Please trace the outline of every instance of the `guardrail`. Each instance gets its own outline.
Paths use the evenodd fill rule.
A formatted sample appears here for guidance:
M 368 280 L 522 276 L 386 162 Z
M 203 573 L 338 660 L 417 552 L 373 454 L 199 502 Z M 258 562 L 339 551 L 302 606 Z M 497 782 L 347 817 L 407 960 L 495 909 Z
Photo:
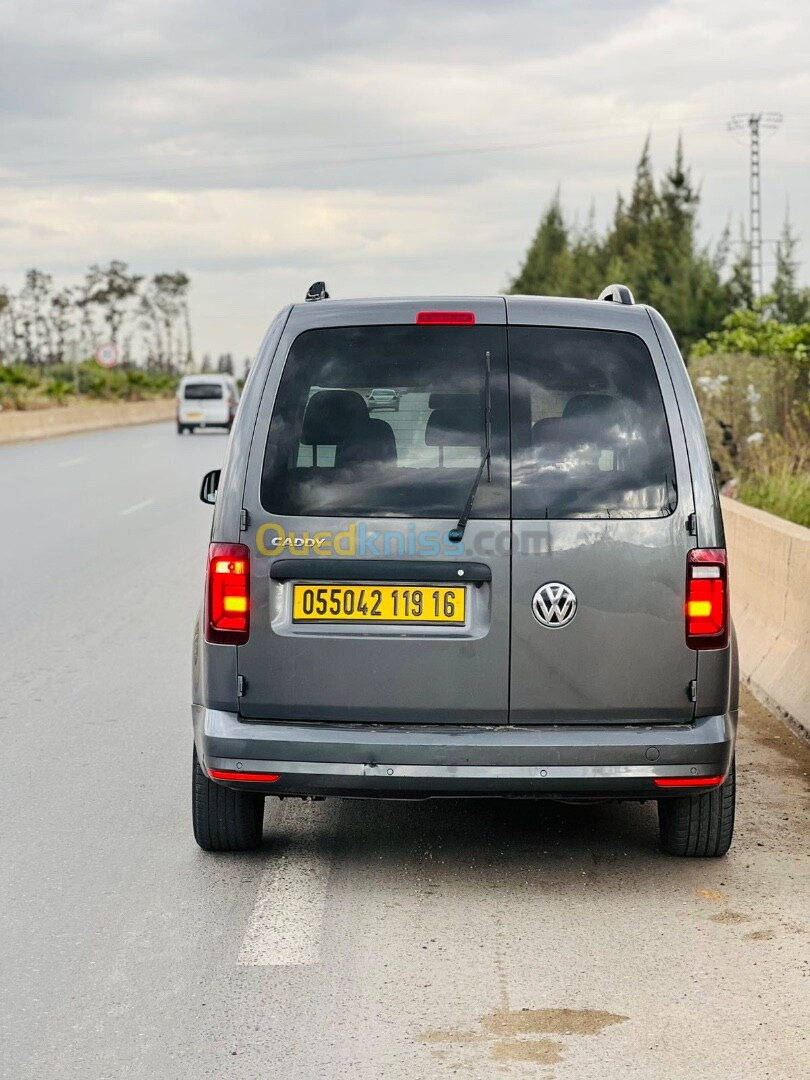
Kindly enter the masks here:
M 735 501 L 722 499 L 723 513 L 729 558 L 732 612 L 739 642 L 741 675 L 754 691 L 787 714 L 810 737 L 810 530 Z

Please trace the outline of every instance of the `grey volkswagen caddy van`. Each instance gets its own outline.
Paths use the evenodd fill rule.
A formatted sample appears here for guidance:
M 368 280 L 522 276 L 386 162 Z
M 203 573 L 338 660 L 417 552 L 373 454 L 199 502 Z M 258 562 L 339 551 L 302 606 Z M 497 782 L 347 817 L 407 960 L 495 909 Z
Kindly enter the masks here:
M 663 318 L 615 285 L 597 301 L 511 296 L 340 301 L 327 299 L 321 283 L 276 318 L 265 337 L 243 395 L 223 469 L 205 476 L 201 498 L 215 504 L 205 591 L 193 645 L 193 822 L 196 841 L 208 851 L 243 850 L 260 843 L 265 796 L 409 798 L 490 796 L 609 800 L 657 800 L 662 850 L 677 856 L 718 856 L 727 852 L 733 831 L 738 677 L 722 519 L 702 422 L 680 352 Z M 400 409 L 381 415 L 368 407 L 370 391 L 396 388 Z

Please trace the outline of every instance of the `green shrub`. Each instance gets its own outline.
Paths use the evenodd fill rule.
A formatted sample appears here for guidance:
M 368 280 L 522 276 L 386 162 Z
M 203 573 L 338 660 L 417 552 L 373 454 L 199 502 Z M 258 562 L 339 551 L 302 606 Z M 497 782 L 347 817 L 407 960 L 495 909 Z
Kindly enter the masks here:
M 95 400 L 118 400 L 135 401 L 158 397 L 170 397 L 175 391 L 180 377 L 164 372 L 156 372 L 133 367 L 104 370 L 93 360 L 86 360 L 75 366 L 68 364 L 54 364 L 43 369 L 26 364 L 0 365 L 0 404 L 3 408 L 20 409 L 41 407 L 47 403 L 62 404 L 70 395 L 75 394 L 77 377 L 79 395 Z
M 17 363 L 9 365 L 0 365 L 0 383 L 8 387 L 31 388 L 38 386 L 40 382 L 39 372 L 31 366 Z
M 807 358 L 794 355 L 773 357 L 744 354 L 693 357 L 690 372 L 706 426 L 707 436 L 719 483 L 735 480 L 739 496 L 743 501 L 804 525 L 810 525 L 810 406 L 807 388 Z
M 75 391 L 73 384 L 59 378 L 49 378 L 46 382 L 44 391 L 47 397 L 60 405 L 64 403 L 66 398 Z
M 747 503 L 810 528 L 810 442 L 800 435 L 790 432 L 787 438 L 774 434 L 765 437 L 749 455 L 748 466 L 740 484 L 740 498 Z

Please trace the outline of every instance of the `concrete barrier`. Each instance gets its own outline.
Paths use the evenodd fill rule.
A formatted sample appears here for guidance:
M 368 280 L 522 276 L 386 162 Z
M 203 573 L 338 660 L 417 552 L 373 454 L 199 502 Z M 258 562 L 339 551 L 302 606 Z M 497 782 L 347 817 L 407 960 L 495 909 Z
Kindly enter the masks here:
M 732 612 L 739 641 L 741 675 L 758 695 L 787 714 L 806 734 L 810 736 L 810 530 L 735 501 L 723 499 L 723 512 L 729 557 Z
M 149 423 L 172 419 L 175 415 L 175 402 L 173 398 L 136 402 L 119 402 L 84 403 L 29 411 L 7 410 L 0 411 L 0 444 L 33 440 L 130 425 Z

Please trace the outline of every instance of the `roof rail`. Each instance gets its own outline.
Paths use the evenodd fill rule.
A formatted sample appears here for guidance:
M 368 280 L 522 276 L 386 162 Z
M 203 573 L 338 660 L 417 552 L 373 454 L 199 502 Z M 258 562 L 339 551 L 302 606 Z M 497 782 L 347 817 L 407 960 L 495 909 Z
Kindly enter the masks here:
M 329 293 L 327 292 L 325 282 L 321 281 L 317 281 L 310 286 L 305 297 L 305 302 L 311 302 L 329 299 Z
M 633 295 L 631 291 L 627 286 L 620 284 L 611 284 L 601 291 L 598 298 L 601 301 L 609 301 L 619 303 L 625 305 L 632 305 L 635 303 Z

